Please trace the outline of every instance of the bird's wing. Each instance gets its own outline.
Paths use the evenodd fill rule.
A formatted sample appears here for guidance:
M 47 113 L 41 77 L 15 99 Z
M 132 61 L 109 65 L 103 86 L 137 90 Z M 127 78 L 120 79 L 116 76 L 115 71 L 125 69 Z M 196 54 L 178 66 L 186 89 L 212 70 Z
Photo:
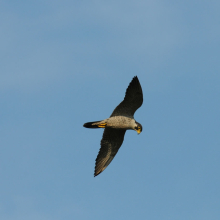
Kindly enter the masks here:
M 126 93 L 124 99 L 114 110 L 110 117 L 115 116 L 120 116 L 120 115 L 124 116 L 133 117 L 134 114 L 137 109 L 142 105 L 143 101 L 143 95 L 141 86 L 137 76 L 135 76 L 130 83 L 126 91 Z
M 109 127 L 105 128 L 101 142 L 101 147 L 99 151 L 98 155 L 96 159 L 95 171 L 94 176 L 96 176 L 99 174 L 108 166 L 115 156 L 123 142 L 126 130 L 122 129 L 118 129 L 108 128 Z

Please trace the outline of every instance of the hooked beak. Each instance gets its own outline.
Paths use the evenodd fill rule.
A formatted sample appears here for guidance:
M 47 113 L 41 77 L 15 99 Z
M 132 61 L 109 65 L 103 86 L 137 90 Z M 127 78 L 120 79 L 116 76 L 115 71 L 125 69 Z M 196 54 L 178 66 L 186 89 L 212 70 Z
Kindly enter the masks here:
M 140 134 L 141 132 L 140 128 L 139 130 L 138 128 L 137 133 Z

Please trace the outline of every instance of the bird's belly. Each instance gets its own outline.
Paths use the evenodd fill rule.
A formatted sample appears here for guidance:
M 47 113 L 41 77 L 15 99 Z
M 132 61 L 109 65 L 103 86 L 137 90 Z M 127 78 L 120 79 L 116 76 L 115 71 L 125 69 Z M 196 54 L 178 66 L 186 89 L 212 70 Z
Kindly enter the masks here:
M 107 127 L 115 128 L 116 129 L 131 129 L 131 121 L 132 119 L 122 116 L 114 116 L 116 117 L 112 117 L 108 119 L 107 123 Z

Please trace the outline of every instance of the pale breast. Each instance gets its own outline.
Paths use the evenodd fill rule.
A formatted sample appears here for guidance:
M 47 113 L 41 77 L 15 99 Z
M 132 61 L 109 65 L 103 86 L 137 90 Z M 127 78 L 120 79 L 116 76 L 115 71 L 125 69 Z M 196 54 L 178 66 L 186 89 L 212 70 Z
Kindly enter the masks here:
M 120 116 L 116 116 L 114 117 L 110 117 L 107 121 L 107 127 L 117 128 L 126 129 L 132 129 L 133 126 L 132 126 L 134 122 L 134 119 L 128 117 Z

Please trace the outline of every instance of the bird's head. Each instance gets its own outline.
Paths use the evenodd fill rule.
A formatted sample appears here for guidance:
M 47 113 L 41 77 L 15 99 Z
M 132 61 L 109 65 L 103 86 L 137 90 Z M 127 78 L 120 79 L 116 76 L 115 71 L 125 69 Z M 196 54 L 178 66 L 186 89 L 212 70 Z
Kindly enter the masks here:
M 137 132 L 139 135 L 142 131 L 142 125 L 140 123 L 136 122 L 135 121 L 135 125 L 134 130 L 137 131 Z

